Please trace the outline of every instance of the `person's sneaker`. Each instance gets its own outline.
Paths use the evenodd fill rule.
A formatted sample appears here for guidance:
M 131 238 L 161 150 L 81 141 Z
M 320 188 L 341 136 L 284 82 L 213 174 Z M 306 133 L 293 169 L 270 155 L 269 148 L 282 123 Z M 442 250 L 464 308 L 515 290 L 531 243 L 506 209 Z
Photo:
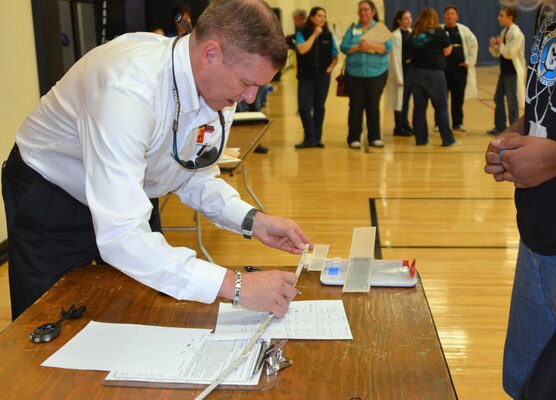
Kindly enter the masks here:
M 454 142 L 448 145 L 442 145 L 445 147 L 449 147 L 460 146 L 462 145 L 462 141 L 458 140 L 455 140 Z
M 325 148 L 325 147 L 324 143 L 321 142 L 317 142 L 316 147 L 319 148 Z
M 314 148 L 318 146 L 311 144 L 303 142 L 300 143 L 293 146 L 297 149 L 299 149 Z
M 461 124 L 456 126 L 452 129 L 455 131 L 465 132 L 466 130 L 466 128 Z
M 503 131 L 499 131 L 497 128 L 493 128 L 493 129 L 487 131 L 486 133 L 489 135 L 497 135 Z
M 349 143 L 349 147 L 353 149 L 360 149 L 361 147 L 361 143 L 359 141 L 356 141 Z
M 378 139 L 379 140 L 373 140 L 370 144 L 374 147 L 380 147 L 378 148 L 384 147 L 384 142 L 382 140 Z

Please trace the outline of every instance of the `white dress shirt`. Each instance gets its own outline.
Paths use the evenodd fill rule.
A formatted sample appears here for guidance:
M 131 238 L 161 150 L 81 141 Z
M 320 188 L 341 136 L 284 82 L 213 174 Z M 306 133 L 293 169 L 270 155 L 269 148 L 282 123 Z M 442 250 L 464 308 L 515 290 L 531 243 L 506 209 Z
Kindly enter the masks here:
M 25 163 L 90 208 L 100 255 L 105 261 L 142 283 L 177 298 L 210 303 L 217 297 L 226 269 L 196 258 L 195 251 L 182 247 L 171 247 L 160 233 L 151 232 L 148 222 L 152 208 L 149 198 L 156 198 L 171 192 L 176 193 L 182 202 L 199 211 L 217 225 L 235 232 L 240 232 L 243 219 L 252 206 L 240 199 L 238 193 L 223 180 L 216 178 L 219 171 L 216 165 L 192 171 L 184 169 L 172 157 L 172 128 L 175 106 L 172 90 L 172 73 L 171 54 L 173 41 L 152 33 L 127 34 L 94 49 L 77 62 L 40 102 L 24 121 L 15 139 Z M 180 159 L 193 161 L 201 142 L 220 147 L 222 129 L 216 112 L 210 108 L 198 94 L 194 81 L 189 54 L 189 36 L 179 40 L 175 49 L 175 72 L 180 96 L 181 108 L 177 143 Z M 234 112 L 234 107 L 223 110 L 228 134 Z M 205 125 L 204 135 L 197 135 Z

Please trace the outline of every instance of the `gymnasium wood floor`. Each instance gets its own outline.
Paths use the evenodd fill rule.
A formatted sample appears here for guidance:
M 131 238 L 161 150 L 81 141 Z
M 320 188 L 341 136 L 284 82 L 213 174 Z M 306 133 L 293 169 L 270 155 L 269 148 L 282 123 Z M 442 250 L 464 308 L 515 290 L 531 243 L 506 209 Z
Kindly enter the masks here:
M 270 214 L 290 217 L 298 222 L 315 244 L 330 244 L 330 256 L 348 257 L 353 227 L 369 226 L 371 222 L 369 199 L 375 199 L 382 255 L 386 259 L 415 258 L 430 305 L 458 396 L 462 400 L 507 399 L 501 387 L 502 352 L 518 242 L 512 185 L 496 183 L 483 172 L 483 153 L 491 137 L 484 133 L 493 126 L 493 95 L 497 77 L 497 67 L 482 67 L 478 69 L 479 98 L 465 103 L 465 133 L 455 133 L 464 145 L 453 148 L 441 148 L 439 134 L 431 131 L 432 144 L 416 148 L 413 138 L 392 137 L 393 117 L 390 111 L 383 112 L 382 134 L 386 146 L 382 149 L 371 148 L 369 154 L 348 148 L 346 143 L 348 99 L 335 97 L 335 81 L 327 102 L 324 141 L 326 149 L 295 150 L 293 145 L 302 139 L 301 123 L 296 113 L 296 83 L 294 70 L 287 70 L 271 95 L 265 111 L 274 121 L 262 142 L 271 148 L 267 155 L 253 154 L 248 162 L 250 183 Z M 267 248 L 255 241 L 248 241 L 227 231 L 219 230 L 203 219 L 205 245 L 215 260 L 222 265 L 296 265 L 297 257 Z M 162 211 L 165 226 L 186 225 L 192 221 L 192 212 L 179 204 L 173 196 Z M 9 301 L 7 295 L 7 267 L 0 268 L 0 329 L 9 323 Z M 197 246 L 193 232 L 167 232 L 168 240 L 174 245 Z M 240 176 L 224 177 L 250 202 Z M 429 122 L 432 126 L 433 114 L 430 110 Z

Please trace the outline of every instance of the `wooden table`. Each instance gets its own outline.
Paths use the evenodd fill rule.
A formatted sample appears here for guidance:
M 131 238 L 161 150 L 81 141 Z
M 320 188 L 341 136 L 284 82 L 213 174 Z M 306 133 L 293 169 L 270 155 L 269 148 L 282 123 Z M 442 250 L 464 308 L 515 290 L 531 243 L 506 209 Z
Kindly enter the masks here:
M 208 399 L 387 399 L 456 399 L 456 395 L 423 289 L 419 281 L 415 288 L 373 288 L 369 294 L 341 294 L 341 287 L 329 287 L 320 285 L 317 272 L 303 272 L 297 286 L 302 293 L 298 300 L 327 299 L 343 299 L 354 340 L 348 341 L 290 340 L 285 347 L 285 354 L 294 361 L 293 365 L 279 373 L 276 387 L 266 392 L 232 391 L 214 391 Z M 214 328 L 216 321 L 218 302 L 211 305 L 181 301 L 162 295 L 107 266 L 86 266 L 69 273 L 38 301 L 0 334 L 0 399 L 69 399 L 76 400 L 99 399 L 167 400 L 176 399 L 192 399 L 198 394 L 198 390 L 108 387 L 101 384 L 107 372 L 70 370 L 40 367 L 41 363 L 63 345 L 91 320 L 116 323 L 130 323 L 180 327 Z M 89 308 L 82 319 L 64 322 L 60 336 L 50 343 L 33 344 L 27 336 L 39 324 L 57 320 L 61 307 L 84 304 Z

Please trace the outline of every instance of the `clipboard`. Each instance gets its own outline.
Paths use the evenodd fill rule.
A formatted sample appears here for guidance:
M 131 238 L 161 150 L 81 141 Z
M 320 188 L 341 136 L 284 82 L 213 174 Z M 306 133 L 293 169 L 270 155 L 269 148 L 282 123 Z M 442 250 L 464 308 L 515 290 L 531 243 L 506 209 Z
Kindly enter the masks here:
M 374 43 L 379 43 L 381 44 L 392 38 L 393 36 L 392 32 L 389 30 L 383 22 L 378 21 L 378 22 L 365 32 L 361 38 L 369 42 Z
M 177 382 L 155 382 L 137 381 L 115 380 L 108 380 L 104 379 L 100 382 L 103 386 L 114 387 L 154 388 L 171 389 L 204 390 L 207 386 L 207 384 L 175 383 Z M 215 390 L 244 391 L 268 391 L 274 388 L 276 384 L 278 373 L 275 373 L 269 376 L 263 372 L 257 385 L 219 385 Z
M 235 112 L 233 118 L 233 125 L 248 124 L 263 123 L 269 121 L 268 117 L 262 112 L 257 111 L 251 112 L 247 111 L 245 112 Z

